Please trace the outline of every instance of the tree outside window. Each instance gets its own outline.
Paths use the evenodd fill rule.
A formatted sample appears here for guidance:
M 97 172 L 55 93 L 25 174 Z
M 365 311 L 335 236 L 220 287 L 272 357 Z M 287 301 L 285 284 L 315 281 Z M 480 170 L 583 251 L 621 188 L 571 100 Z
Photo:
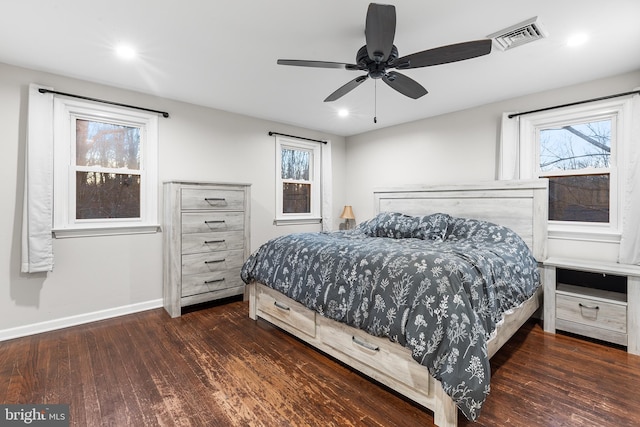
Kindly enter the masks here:
M 278 137 L 276 141 L 276 196 L 277 216 L 276 221 L 288 222 L 311 221 L 320 222 L 320 203 L 321 193 L 320 184 L 321 180 L 320 173 L 320 144 Z
M 76 119 L 76 219 L 119 218 L 140 218 L 140 202 L 141 198 L 140 185 L 140 128 L 96 121 Z
M 608 223 L 610 219 L 610 205 L 612 118 L 586 122 L 565 124 L 559 126 L 539 128 L 539 176 L 549 178 L 549 219 L 557 221 L 569 221 L 603 223 Z
M 117 234 L 157 232 L 158 182 L 157 162 L 158 142 L 158 115 L 103 104 L 60 97 L 54 99 L 54 232 L 56 238 Z

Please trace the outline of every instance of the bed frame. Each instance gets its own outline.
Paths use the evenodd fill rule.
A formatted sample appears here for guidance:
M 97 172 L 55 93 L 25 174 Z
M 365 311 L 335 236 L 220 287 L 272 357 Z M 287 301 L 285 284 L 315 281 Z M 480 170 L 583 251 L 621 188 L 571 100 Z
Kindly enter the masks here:
M 251 319 L 261 318 L 269 322 L 434 412 L 434 422 L 439 427 L 457 427 L 458 411 L 452 399 L 444 392 L 440 383 L 428 374 L 428 370 L 412 359 L 409 350 L 384 338 L 374 337 L 362 331 L 323 317 L 274 290 L 260 283 L 248 284 L 249 314 Z M 499 181 L 484 183 L 390 189 L 374 191 L 375 212 L 400 212 L 412 215 L 423 215 L 442 212 L 455 216 L 482 219 L 510 227 L 525 239 L 539 263 L 545 260 L 547 229 L 547 203 L 548 183 L 546 179 L 526 181 Z M 517 309 L 507 314 L 498 327 L 494 337 L 487 343 L 490 358 L 523 325 L 540 306 L 542 298 L 542 285 L 536 294 Z

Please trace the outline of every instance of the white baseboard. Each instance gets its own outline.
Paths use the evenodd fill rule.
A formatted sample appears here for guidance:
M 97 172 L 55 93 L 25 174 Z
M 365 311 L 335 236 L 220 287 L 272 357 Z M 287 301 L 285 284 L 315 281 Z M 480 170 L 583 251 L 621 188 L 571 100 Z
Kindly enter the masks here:
M 77 315 L 52 320 L 3 330 L 0 330 L 0 342 L 7 340 L 31 335 L 69 327 L 120 316 L 162 307 L 162 299 L 158 299 L 139 303 L 137 303 L 99 311 Z

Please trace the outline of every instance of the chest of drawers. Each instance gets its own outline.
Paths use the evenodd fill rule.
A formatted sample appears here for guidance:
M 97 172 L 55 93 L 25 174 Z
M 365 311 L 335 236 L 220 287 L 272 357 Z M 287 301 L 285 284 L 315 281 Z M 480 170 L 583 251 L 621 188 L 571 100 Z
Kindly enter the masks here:
M 172 318 L 180 316 L 182 307 L 236 295 L 243 294 L 245 286 L 240 277 L 240 269 L 244 261 L 250 255 L 250 186 L 246 184 L 206 183 L 196 182 L 172 181 L 164 183 L 164 215 L 163 226 L 164 236 L 163 305 Z

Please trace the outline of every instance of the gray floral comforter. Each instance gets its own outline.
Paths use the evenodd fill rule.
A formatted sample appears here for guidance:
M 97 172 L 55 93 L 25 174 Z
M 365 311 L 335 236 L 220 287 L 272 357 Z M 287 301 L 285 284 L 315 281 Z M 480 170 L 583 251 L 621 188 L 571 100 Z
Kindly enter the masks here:
M 517 307 L 533 294 L 540 283 L 537 263 L 522 239 L 510 229 L 492 223 L 440 214 L 413 217 L 397 213 L 383 213 L 349 231 L 322 233 L 298 233 L 273 239 L 254 252 L 242 267 L 241 277 L 247 283 L 257 281 L 277 290 L 324 316 L 364 330 L 375 336 L 384 336 L 409 348 L 414 359 L 428 369 L 468 419 L 476 420 L 490 389 L 490 366 L 487 353 L 487 342 L 506 311 Z

